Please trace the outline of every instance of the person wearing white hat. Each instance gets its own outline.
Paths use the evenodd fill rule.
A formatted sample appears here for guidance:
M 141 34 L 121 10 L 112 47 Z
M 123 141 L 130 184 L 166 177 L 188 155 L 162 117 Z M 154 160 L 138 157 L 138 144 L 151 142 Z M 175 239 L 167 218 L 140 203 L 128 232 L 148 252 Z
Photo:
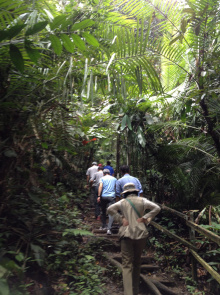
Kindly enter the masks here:
M 124 195 L 124 198 L 108 207 L 107 212 L 109 216 L 113 216 L 115 221 L 121 222 L 122 225 L 119 230 L 119 234 L 121 243 L 122 265 L 122 269 L 124 292 L 125 295 L 138 295 L 139 289 L 140 272 L 141 260 L 141 255 L 144 248 L 146 244 L 146 240 L 148 233 L 147 226 L 150 222 L 160 211 L 160 207 L 156 204 L 150 201 L 145 198 L 138 196 L 139 189 L 136 188 L 134 183 L 128 183 L 124 185 L 122 194 Z M 146 209 L 151 210 L 145 214 Z
M 90 188 L 90 196 L 89 194 L 90 206 L 91 208 L 95 206 L 95 183 L 92 183 L 91 181 L 91 189 L 90 186 L 90 181 L 96 172 L 98 172 L 98 169 L 97 162 L 92 162 L 92 166 L 89 168 L 88 168 L 86 173 L 87 179 L 87 184 L 86 188 L 89 190 Z

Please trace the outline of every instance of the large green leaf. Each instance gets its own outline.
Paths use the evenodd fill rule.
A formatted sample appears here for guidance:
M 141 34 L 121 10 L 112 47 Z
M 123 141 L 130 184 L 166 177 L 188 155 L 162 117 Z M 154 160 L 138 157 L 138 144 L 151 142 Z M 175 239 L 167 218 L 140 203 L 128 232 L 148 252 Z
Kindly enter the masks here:
M 79 35 L 73 34 L 71 34 L 72 40 L 73 38 L 74 43 L 80 50 L 84 51 L 86 49 L 85 42 L 81 39 Z
M 73 43 L 70 39 L 69 36 L 68 36 L 65 34 L 61 34 L 61 38 L 63 42 L 63 47 L 64 45 L 65 49 L 71 53 L 75 52 L 74 51 L 74 47 L 75 48 Z
M 28 40 L 25 40 L 25 49 L 29 57 L 33 62 L 37 64 L 39 57 L 40 59 L 40 54 L 39 50 L 36 49 L 31 47 L 31 42 L 28 42 Z
M 88 43 L 96 47 L 100 46 L 99 45 L 99 43 L 96 38 L 92 35 L 86 32 L 85 31 L 82 35 L 86 40 Z
M 27 24 L 18 24 L 14 26 L 9 29 L 4 31 L 0 31 L 0 41 L 4 40 L 5 39 L 11 39 L 19 34 L 21 31 L 26 25 Z
M 91 232 L 86 230 L 76 229 L 65 229 L 62 235 L 64 236 L 69 235 L 75 236 L 77 235 L 86 236 L 90 235 L 91 236 L 95 235 Z
M 7 295 L 11 294 L 9 292 L 9 287 L 6 279 L 1 278 L 0 281 L 0 295 Z
M 132 130 L 131 121 L 129 117 L 127 116 L 129 115 L 125 115 L 122 120 L 121 126 L 121 130 L 124 130 L 125 127 L 127 127 L 131 130 Z
M 31 247 L 31 248 L 34 254 L 36 261 L 37 262 L 39 266 L 43 266 L 44 265 L 45 251 L 44 249 L 37 245 L 31 244 L 30 243 Z
M 39 22 L 33 25 L 32 27 L 28 28 L 25 34 L 26 36 L 33 35 L 41 31 L 45 28 L 48 23 L 47 21 L 41 21 L 43 22 Z
M 8 32 L 3 30 L 0 30 L 0 42 L 3 40 L 8 38 Z
M 10 45 L 10 56 L 11 60 L 17 69 L 21 72 L 25 71 L 24 70 L 24 62 L 23 57 L 20 51 L 15 45 L 11 44 Z
M 50 39 L 52 47 L 54 51 L 57 55 L 60 55 L 62 51 L 62 44 L 60 40 L 57 36 L 53 35 L 50 35 L 49 39 Z
M 51 30 L 53 30 L 64 23 L 66 20 L 66 15 L 60 15 L 56 17 L 55 17 L 51 24 L 50 25 Z
M 72 29 L 74 32 L 75 30 L 84 29 L 93 25 L 94 23 L 94 21 L 90 19 L 86 19 L 88 20 L 84 20 L 78 23 L 76 23 L 72 26 L 71 30 Z
M 145 147 L 146 143 L 146 140 L 143 132 L 141 127 L 139 126 L 137 131 L 137 135 L 138 139 L 139 142 L 142 147 Z

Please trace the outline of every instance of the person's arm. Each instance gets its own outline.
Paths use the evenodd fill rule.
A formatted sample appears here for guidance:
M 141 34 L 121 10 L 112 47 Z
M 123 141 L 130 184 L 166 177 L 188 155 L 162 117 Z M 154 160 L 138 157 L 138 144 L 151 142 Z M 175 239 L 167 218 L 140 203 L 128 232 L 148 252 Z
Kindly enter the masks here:
M 100 202 L 102 190 L 103 188 L 103 183 L 101 182 L 100 181 L 98 191 L 98 195 L 97 202 Z
M 123 225 L 123 226 L 127 226 L 128 225 L 128 221 L 123 217 L 125 216 L 122 216 L 121 211 L 121 204 L 122 200 L 120 201 L 115 203 L 111 205 L 107 208 L 107 214 L 112 215 L 110 216 L 114 216 L 114 220 L 119 223 Z
M 94 174 L 90 180 L 89 183 L 91 187 L 92 185 L 96 179 L 96 174 Z
M 138 222 L 150 223 L 151 220 L 160 212 L 161 208 L 156 204 L 144 198 L 143 197 L 143 201 L 145 210 L 148 209 L 152 210 L 151 211 L 147 213 L 143 216 L 142 217 L 137 219 Z
M 120 200 L 121 196 L 120 193 L 122 192 L 121 189 L 120 181 L 118 179 L 116 182 L 116 201 Z
M 143 191 L 142 186 L 139 180 L 137 179 L 138 186 L 139 192 L 139 194 L 142 198 L 143 196 Z

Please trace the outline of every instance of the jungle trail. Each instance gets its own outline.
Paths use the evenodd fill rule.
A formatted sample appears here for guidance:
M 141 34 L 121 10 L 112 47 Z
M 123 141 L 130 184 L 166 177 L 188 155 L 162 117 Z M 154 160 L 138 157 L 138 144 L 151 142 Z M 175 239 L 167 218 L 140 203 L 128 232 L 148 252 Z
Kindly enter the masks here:
M 220 237 L 209 231 L 199 226 L 195 223 L 193 218 L 194 214 L 194 210 L 187 212 L 184 214 L 168 207 L 162 204 L 157 204 L 161 206 L 161 211 L 151 223 L 149 227 L 149 238 L 145 249 L 142 254 L 140 282 L 140 295 L 148 294 L 149 295 L 175 295 L 182 294 L 187 295 L 192 294 L 219 295 L 218 288 L 213 291 L 207 289 L 207 274 L 209 273 L 213 279 L 220 283 L 220 275 L 206 262 L 199 255 L 203 250 L 195 240 L 202 236 L 208 238 L 215 246 L 220 245 Z M 118 294 L 123 295 L 123 289 L 121 271 L 122 273 L 122 261 L 120 251 L 120 243 L 118 233 L 119 225 L 115 221 L 112 226 L 112 235 L 107 235 L 105 230 L 100 229 L 101 222 L 96 219 L 94 209 L 90 207 L 88 202 L 85 208 L 84 206 L 83 217 L 84 223 L 88 225 L 94 236 L 90 237 L 84 237 L 85 243 L 94 239 L 102 251 L 97 257 L 98 263 L 105 266 L 107 265 L 112 267 L 116 271 L 112 273 L 121 273 L 117 276 L 110 274 L 111 277 L 105 281 L 103 294 L 110 295 Z M 161 215 L 169 216 L 173 223 L 176 224 L 176 228 L 184 227 L 189 229 L 181 233 L 181 236 L 175 234 L 173 230 L 169 230 L 161 225 Z M 169 266 L 169 260 L 177 259 L 184 256 L 182 266 L 186 272 L 186 277 L 179 278 L 175 271 L 174 267 Z M 193 280 L 198 283 L 193 292 L 187 288 L 187 280 Z M 153 246 L 152 241 L 155 235 L 158 241 L 156 247 L 160 248 L 161 252 L 161 257 L 156 253 L 157 249 Z M 105 276 L 109 276 L 108 271 Z

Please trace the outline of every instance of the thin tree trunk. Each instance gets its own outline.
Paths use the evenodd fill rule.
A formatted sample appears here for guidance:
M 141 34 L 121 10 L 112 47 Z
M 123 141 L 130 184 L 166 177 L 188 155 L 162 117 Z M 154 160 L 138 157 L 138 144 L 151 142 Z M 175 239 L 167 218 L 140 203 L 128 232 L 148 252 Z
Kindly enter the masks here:
M 118 176 L 120 167 L 120 144 L 121 134 L 119 133 L 117 133 L 116 149 L 116 177 Z

